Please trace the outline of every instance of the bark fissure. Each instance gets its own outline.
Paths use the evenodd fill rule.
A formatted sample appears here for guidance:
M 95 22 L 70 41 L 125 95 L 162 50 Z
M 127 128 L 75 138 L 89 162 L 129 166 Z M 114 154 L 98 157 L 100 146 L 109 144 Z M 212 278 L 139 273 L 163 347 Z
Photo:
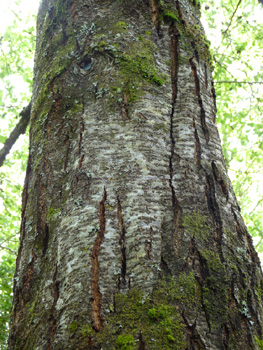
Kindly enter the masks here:
M 119 279 L 119 290 L 123 290 L 127 288 L 126 274 L 126 270 L 127 264 L 126 266 L 127 261 L 126 254 L 126 243 L 125 241 L 126 237 L 125 238 L 126 232 L 124 226 L 122 214 L 122 210 L 120 198 L 121 197 L 117 196 L 117 214 L 120 231 L 120 237 L 119 241 L 121 253 L 121 275 Z
M 173 184 L 173 176 L 174 174 L 173 161 L 175 150 L 175 140 L 173 130 L 174 118 L 175 110 L 175 106 L 177 98 L 178 86 L 177 88 L 178 81 L 179 59 L 179 34 L 176 28 L 172 24 L 169 29 L 171 41 L 170 42 L 171 69 L 171 76 L 172 98 L 170 120 L 170 129 L 171 149 L 171 153 L 169 161 L 169 169 L 170 175 L 169 184 L 171 189 L 172 197 L 172 202 L 174 215 L 174 219 L 175 231 L 179 228 L 182 209 L 178 201 Z
M 66 148 L 65 156 L 64 165 L 64 172 L 66 169 L 68 164 L 69 156 L 70 144 L 69 140 L 69 136 L 67 136 L 65 141 L 64 141 Z
M 49 228 L 47 224 L 45 224 L 45 228 L 43 240 L 43 246 L 42 257 L 44 257 L 47 251 L 49 243 Z
M 90 301 L 92 309 L 91 315 L 93 322 L 93 326 L 95 331 L 99 331 L 103 324 L 103 320 L 101 314 L 101 303 L 102 295 L 100 291 L 99 284 L 99 257 L 101 245 L 103 241 L 105 233 L 106 227 L 105 208 L 105 204 L 107 197 L 106 189 L 104 187 L 104 191 L 102 199 L 100 203 L 99 216 L 100 229 L 97 232 L 97 236 L 92 250 L 91 257 L 91 290 L 93 295 Z
M 218 251 L 220 258 L 223 263 L 224 260 L 222 250 L 223 227 L 222 219 L 221 218 L 220 209 L 216 199 L 216 195 L 215 184 L 212 176 L 210 175 L 206 175 L 206 179 L 205 194 L 207 202 L 208 210 L 213 221 L 215 230 L 215 238 L 214 236 L 215 245 Z
M 152 248 L 153 234 L 153 230 L 151 226 L 150 229 L 150 237 L 146 242 L 146 247 L 147 255 L 148 259 L 152 259 Z
M 144 344 L 142 333 L 140 333 L 139 338 L 139 350 L 145 350 L 145 342 Z
M 203 350 L 207 349 L 207 348 L 201 337 L 196 328 L 196 319 L 192 325 L 191 326 L 187 319 L 184 310 L 182 313 L 182 318 L 186 327 L 187 343 L 191 350 L 198 350 L 203 349 Z
M 160 19 L 159 21 L 160 15 L 160 11 L 158 5 L 157 0 L 150 0 L 150 4 L 152 13 L 152 20 L 155 26 L 156 30 L 159 36 L 160 28 Z
M 124 93 L 122 101 L 122 116 L 124 121 L 127 121 L 129 117 L 128 114 L 128 109 L 129 95 L 126 93 Z
M 195 164 L 199 166 L 200 166 L 201 162 L 201 158 L 202 150 L 198 133 L 195 122 L 194 118 L 193 120 L 194 133 L 195 139 Z
M 213 174 L 215 179 L 218 183 L 220 187 L 222 192 L 225 196 L 227 201 L 228 201 L 229 195 L 226 183 L 225 182 L 220 174 L 220 173 L 216 165 L 215 161 L 212 161 L 211 166 L 212 166 Z
M 195 86 L 195 92 L 198 99 L 198 102 L 201 110 L 200 115 L 201 124 L 205 139 L 208 144 L 209 141 L 209 137 L 210 139 L 208 127 L 206 123 L 206 114 L 203 105 L 202 97 L 201 96 L 200 83 L 197 71 L 197 68 L 193 60 L 193 58 L 192 57 L 189 61 L 191 66 L 193 78 L 194 78 Z

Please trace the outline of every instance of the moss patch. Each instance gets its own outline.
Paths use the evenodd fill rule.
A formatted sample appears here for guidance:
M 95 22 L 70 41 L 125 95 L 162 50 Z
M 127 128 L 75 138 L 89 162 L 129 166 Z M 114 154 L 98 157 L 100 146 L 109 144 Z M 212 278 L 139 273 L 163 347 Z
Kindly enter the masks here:
M 221 327 L 222 324 L 227 321 L 228 317 L 228 280 L 226 271 L 224 266 L 221 262 L 219 256 L 215 253 L 209 250 L 200 251 L 200 256 L 202 264 L 203 272 L 205 276 L 204 282 L 202 286 L 202 302 L 204 306 L 206 314 L 212 328 L 216 328 Z
M 129 350 L 138 349 L 139 343 L 152 350 L 169 349 L 180 350 L 186 347 L 184 331 L 184 325 L 179 310 L 180 306 L 185 309 L 190 308 L 192 309 L 196 307 L 195 303 L 197 298 L 196 293 L 196 282 L 193 274 L 183 273 L 176 278 L 161 281 L 151 295 L 147 295 L 143 292 L 139 290 L 131 290 L 126 295 L 118 294 L 115 295 L 114 308 L 106 317 L 102 331 L 94 336 L 94 340 L 100 344 L 105 349 L 127 349 Z
M 203 240 L 208 240 L 209 235 L 211 231 L 211 227 L 207 224 L 206 217 L 195 211 L 190 214 L 187 214 L 183 217 L 182 222 L 184 228 L 186 232 L 187 233 L 191 235 L 191 237 L 197 237 L 202 239 Z

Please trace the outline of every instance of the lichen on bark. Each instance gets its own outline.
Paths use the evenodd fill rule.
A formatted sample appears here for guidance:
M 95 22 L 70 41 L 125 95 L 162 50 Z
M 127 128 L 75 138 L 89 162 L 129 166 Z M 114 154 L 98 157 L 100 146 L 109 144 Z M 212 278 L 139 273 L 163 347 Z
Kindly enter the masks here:
M 182 0 L 124 0 L 52 1 L 44 0 L 41 4 L 38 17 L 37 44 L 31 118 L 30 152 L 23 198 L 20 246 L 17 261 L 9 349 L 29 350 L 118 349 L 233 349 L 246 350 L 259 348 L 262 337 L 262 274 L 259 261 L 244 223 L 226 170 L 215 120 L 216 110 L 210 63 L 209 47 L 200 22 L 198 1 Z

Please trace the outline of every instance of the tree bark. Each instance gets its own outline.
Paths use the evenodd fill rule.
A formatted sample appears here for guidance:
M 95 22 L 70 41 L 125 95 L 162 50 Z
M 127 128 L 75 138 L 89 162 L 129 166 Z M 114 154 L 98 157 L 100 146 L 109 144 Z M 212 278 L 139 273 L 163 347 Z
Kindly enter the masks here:
M 262 338 L 262 274 L 259 260 L 243 220 L 226 170 L 216 123 L 215 95 L 211 74 L 209 49 L 200 20 L 198 1 L 194 0 L 122 0 L 59 0 L 55 2 L 43 0 L 39 10 L 31 119 L 30 148 L 23 198 L 20 246 L 17 261 L 9 349 L 29 350 L 74 349 L 137 349 L 141 350 L 180 349 L 257 349 Z

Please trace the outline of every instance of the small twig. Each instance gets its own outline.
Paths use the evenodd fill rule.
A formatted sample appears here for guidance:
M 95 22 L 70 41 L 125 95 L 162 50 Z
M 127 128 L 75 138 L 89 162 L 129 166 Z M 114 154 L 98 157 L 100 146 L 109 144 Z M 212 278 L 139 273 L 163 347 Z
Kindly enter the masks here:
M 0 151 L 0 166 L 2 166 L 5 159 L 8 154 L 20 135 L 25 133 L 27 126 L 29 123 L 31 108 L 31 101 L 28 106 L 23 109 L 20 113 L 21 118 L 9 136 L 6 140 L 3 147 Z
M 224 32 L 223 33 L 224 37 L 226 35 L 229 29 L 232 24 L 233 19 L 242 1 L 243 0 L 239 0 L 239 1 L 231 17 L 230 22 L 228 26 Z
M 221 83 L 219 84 L 229 83 L 234 84 L 232 83 L 237 84 L 252 84 L 250 85 L 255 84 L 263 84 L 263 82 L 257 82 L 253 81 L 255 82 L 241 81 L 214 81 L 214 83 Z
M 0 249 L 4 249 L 9 251 L 14 254 L 18 253 L 17 252 L 17 251 L 11 249 L 11 248 L 0 245 Z

